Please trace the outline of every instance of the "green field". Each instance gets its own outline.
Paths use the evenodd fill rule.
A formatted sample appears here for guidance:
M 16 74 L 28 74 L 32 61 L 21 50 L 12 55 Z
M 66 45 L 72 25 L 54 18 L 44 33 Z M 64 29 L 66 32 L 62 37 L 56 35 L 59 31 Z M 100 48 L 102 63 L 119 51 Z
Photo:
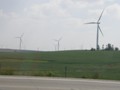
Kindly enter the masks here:
M 120 80 L 120 52 L 118 51 L 60 51 L 58 52 L 8 52 L 0 52 L 0 74 L 13 75 L 27 75 L 40 76 L 44 76 L 61 77 L 66 77 L 85 78 L 101 79 Z

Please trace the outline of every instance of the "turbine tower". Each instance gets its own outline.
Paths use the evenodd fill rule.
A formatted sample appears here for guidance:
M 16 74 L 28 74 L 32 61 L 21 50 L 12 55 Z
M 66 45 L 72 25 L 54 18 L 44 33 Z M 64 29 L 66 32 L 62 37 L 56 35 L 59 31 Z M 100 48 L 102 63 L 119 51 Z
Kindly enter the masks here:
M 103 36 L 103 33 L 100 27 L 100 21 L 102 16 L 105 9 L 104 8 L 98 20 L 96 21 L 98 22 L 89 22 L 84 24 L 96 24 L 97 26 L 97 32 L 96 45 L 96 50 L 99 50 L 99 30 Z
M 57 39 L 53 40 L 57 42 L 57 48 L 59 52 L 60 46 L 60 42 L 62 38 Z
M 20 41 L 19 48 L 21 51 L 22 42 L 22 38 L 24 34 L 23 34 L 19 37 L 15 37 L 18 38 Z

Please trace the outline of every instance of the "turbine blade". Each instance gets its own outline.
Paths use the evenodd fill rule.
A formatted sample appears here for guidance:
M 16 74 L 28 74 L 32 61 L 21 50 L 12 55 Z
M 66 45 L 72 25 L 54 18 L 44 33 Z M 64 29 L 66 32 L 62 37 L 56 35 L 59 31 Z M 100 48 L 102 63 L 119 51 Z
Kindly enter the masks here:
M 84 23 L 87 24 L 97 24 L 97 22 L 87 22 L 89 23 Z
M 100 21 L 102 16 L 105 9 L 106 8 L 104 8 L 97 22 L 99 22 Z
M 104 35 L 99 25 L 98 24 L 98 29 L 99 29 L 102 35 L 103 37 Z

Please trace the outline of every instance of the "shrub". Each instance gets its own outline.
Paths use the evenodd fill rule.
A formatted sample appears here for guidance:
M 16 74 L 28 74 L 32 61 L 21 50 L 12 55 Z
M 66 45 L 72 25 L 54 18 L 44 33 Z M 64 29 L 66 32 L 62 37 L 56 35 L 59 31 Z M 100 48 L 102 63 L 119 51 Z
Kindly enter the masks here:
M 95 79 L 99 79 L 99 73 L 95 73 L 92 78 Z
M 54 76 L 56 75 L 52 72 L 48 72 L 46 76 L 52 77 L 50 76 Z

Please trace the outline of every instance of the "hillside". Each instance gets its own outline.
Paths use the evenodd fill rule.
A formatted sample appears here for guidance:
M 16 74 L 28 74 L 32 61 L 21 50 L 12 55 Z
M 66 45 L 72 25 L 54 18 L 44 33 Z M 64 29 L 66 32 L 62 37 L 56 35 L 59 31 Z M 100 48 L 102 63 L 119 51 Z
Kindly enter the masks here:
M 105 79 L 109 79 L 120 80 L 120 52 L 118 51 L 61 51 L 57 52 L 0 52 L 0 74 L 9 74 L 14 75 L 12 74 L 21 75 L 25 75 L 44 76 L 49 76 L 62 77 L 66 76 L 67 77 L 71 77 L 86 78 Z

